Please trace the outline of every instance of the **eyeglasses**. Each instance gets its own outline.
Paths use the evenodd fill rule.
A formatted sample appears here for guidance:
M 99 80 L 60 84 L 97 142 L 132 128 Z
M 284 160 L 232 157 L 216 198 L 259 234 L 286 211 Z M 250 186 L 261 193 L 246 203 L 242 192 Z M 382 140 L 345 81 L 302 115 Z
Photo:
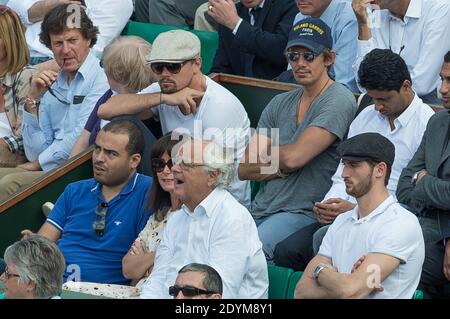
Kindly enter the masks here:
M 48 91 L 52 96 L 53 96 L 61 103 L 65 105 L 70 105 L 71 103 L 67 101 L 64 97 L 61 97 L 61 94 L 58 92 L 57 92 L 60 97 L 59 97 L 56 95 L 54 90 L 50 87 L 49 86 Z
M 286 58 L 291 62 L 297 62 L 300 58 L 301 55 L 306 62 L 310 63 L 311 62 L 316 58 L 314 57 L 319 56 L 313 52 L 309 51 L 305 52 L 287 51 L 285 54 Z
M 154 73 L 158 74 L 158 75 L 162 74 L 164 67 L 169 72 L 173 74 L 178 74 L 181 70 L 181 69 L 187 62 L 192 61 L 194 60 L 192 59 L 179 63 L 171 63 L 161 62 L 151 63 L 151 65 L 150 66 Z
M 166 166 L 170 169 L 169 170 L 172 168 L 173 164 L 172 159 L 169 159 L 167 162 L 160 158 L 153 158 L 151 161 L 151 165 L 153 170 L 154 170 L 158 173 L 163 172 Z
M 96 217 L 95 222 L 94 220 L 93 227 L 94 231 L 97 236 L 101 237 L 104 235 L 105 229 L 105 222 L 108 205 L 107 203 L 103 202 L 98 205 L 96 211 L 95 210 Z
M 9 280 L 12 278 L 10 277 L 15 277 L 20 278 L 20 275 L 16 274 L 10 273 L 8 268 L 6 266 L 4 273 L 7 280 Z
M 182 291 L 183 295 L 187 297 L 194 297 L 200 295 L 202 295 L 215 294 L 216 292 L 206 290 L 190 286 L 186 286 L 182 287 L 175 285 L 169 287 L 169 295 L 175 297 L 179 294 L 180 291 Z

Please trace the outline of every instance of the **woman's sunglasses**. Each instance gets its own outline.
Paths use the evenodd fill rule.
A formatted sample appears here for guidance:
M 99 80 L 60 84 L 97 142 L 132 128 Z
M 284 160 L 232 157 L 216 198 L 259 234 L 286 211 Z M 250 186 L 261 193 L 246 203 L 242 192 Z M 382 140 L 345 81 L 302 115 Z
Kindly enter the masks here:
M 153 158 L 151 161 L 151 163 L 152 169 L 158 173 L 159 173 L 165 170 L 166 165 L 169 169 L 170 170 L 172 168 L 173 164 L 172 159 L 169 159 L 167 162 L 160 158 Z

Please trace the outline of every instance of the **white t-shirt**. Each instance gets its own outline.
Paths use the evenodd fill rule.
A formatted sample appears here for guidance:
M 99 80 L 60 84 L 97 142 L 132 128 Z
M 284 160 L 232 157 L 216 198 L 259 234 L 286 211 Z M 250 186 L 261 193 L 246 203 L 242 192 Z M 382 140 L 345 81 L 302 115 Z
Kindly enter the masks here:
M 238 164 L 244 153 L 250 134 L 250 122 L 247 113 L 238 98 L 225 88 L 209 78 L 205 76 L 206 82 L 206 91 L 195 114 L 184 115 L 177 106 L 163 104 L 159 106 L 152 108 L 153 113 L 160 120 L 163 134 L 173 131 L 177 131 L 181 133 L 188 133 L 196 139 L 204 139 L 209 140 L 213 139 L 220 144 L 235 150 L 235 173 L 232 181 L 228 189 L 233 196 L 242 204 L 248 208 L 250 205 L 250 182 L 238 180 L 237 172 Z M 160 88 L 158 82 L 151 85 L 139 93 L 151 93 L 160 92 Z
M 397 203 L 393 197 L 389 197 L 366 217 L 358 219 L 358 205 L 351 211 L 339 215 L 329 229 L 323 241 L 318 254 L 331 259 L 333 265 L 339 273 L 350 274 L 354 263 L 362 256 L 371 253 L 380 253 L 400 259 L 400 264 L 381 284 L 385 291 L 372 293 L 367 298 L 374 299 L 411 299 L 419 283 L 425 252 L 423 235 L 417 217 Z

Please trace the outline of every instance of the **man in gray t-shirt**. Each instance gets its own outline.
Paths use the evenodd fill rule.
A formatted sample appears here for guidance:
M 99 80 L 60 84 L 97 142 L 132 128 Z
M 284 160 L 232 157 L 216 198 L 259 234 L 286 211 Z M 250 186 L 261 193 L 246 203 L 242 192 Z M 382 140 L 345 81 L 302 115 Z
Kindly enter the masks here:
M 301 89 L 278 95 L 268 104 L 261 116 L 256 134 L 247 148 L 244 159 L 239 166 L 239 178 L 266 182 L 264 187 L 260 190 L 252 204 L 251 212 L 258 226 L 258 231 L 267 260 L 272 261 L 275 245 L 294 232 L 316 221 L 315 215 L 312 210 L 313 202 L 321 200 L 331 185 L 331 178 L 338 164 L 336 146 L 345 136 L 356 111 L 356 102 L 353 94 L 342 85 L 333 81 L 328 75 L 327 70 L 333 63 L 336 53 L 331 50 L 332 45 L 331 30 L 321 19 L 307 18 L 294 25 L 290 33 L 285 55 L 292 68 L 297 82 L 302 85 Z

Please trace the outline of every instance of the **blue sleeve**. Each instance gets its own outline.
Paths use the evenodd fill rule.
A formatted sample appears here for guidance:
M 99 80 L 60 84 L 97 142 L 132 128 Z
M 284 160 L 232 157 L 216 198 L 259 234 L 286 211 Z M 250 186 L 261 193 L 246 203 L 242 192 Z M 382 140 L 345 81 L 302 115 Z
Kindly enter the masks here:
M 46 222 L 52 225 L 62 232 L 66 223 L 67 219 L 67 213 L 70 208 L 70 200 L 73 186 L 69 184 L 61 195 L 56 202 L 55 205 L 47 219 Z
M 53 139 L 53 135 L 51 125 L 49 118 L 49 113 L 47 110 L 48 105 L 45 101 L 46 99 L 44 95 L 39 112 L 39 123 L 37 117 L 23 110 L 22 134 L 23 140 L 23 144 L 26 156 L 29 161 L 34 161 L 38 159 L 40 153 L 44 151 L 51 143 Z
M 39 155 L 39 163 L 43 170 L 46 171 L 53 169 L 67 159 L 72 148 L 82 131 L 97 101 L 104 93 L 108 89 L 107 85 L 107 81 L 103 81 L 104 77 L 99 75 L 89 90 L 89 94 L 86 95 L 82 103 L 78 105 L 71 105 L 67 115 L 69 127 L 69 129 L 65 128 L 62 138 L 58 139 L 54 139 L 52 143 Z M 41 127 L 44 131 L 43 123 L 41 121 Z

